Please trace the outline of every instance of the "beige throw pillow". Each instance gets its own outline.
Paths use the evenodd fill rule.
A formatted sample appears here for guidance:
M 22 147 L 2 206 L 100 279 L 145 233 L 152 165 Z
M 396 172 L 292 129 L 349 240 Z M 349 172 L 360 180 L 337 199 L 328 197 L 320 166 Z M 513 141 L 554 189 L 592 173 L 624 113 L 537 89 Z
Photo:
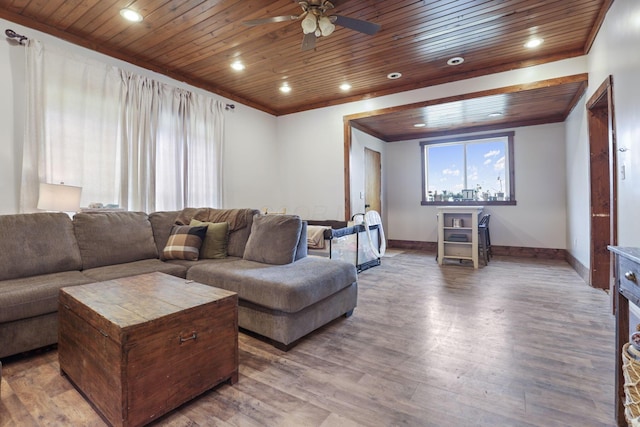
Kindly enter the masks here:
M 203 222 L 195 219 L 191 219 L 189 226 L 207 226 L 207 231 L 200 252 L 200 259 L 219 259 L 226 258 L 228 254 L 227 251 L 228 244 L 229 226 L 228 222 L 215 223 L 209 222 Z

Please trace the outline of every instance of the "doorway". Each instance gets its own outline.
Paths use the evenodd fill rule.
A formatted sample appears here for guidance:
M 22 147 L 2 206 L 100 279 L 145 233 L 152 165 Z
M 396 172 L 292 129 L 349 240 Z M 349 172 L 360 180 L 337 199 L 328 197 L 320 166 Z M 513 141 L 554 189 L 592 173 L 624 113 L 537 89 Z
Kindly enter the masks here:
M 365 147 L 365 152 L 364 156 L 365 160 L 364 174 L 365 178 L 365 212 L 372 210 L 376 211 L 382 215 L 381 208 L 381 157 L 380 153 Z
M 606 245 L 617 245 L 617 180 L 616 147 L 612 78 L 610 75 L 600 86 L 588 101 L 586 106 L 588 123 L 590 154 L 590 226 L 591 230 L 590 247 L 590 285 L 596 288 L 611 289 L 613 273 L 612 256 L 608 250 Z

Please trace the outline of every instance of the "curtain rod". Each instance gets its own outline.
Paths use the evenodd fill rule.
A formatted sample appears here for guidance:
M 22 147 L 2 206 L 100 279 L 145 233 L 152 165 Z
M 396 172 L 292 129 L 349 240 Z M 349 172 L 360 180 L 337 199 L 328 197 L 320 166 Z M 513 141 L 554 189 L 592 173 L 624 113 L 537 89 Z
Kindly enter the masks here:
M 5 29 L 5 33 L 8 38 L 14 39 L 18 39 L 18 44 L 23 44 L 24 41 L 28 40 L 28 37 L 21 35 L 10 29 Z M 234 110 L 235 108 L 235 104 L 226 104 L 225 106 L 225 110 Z
M 14 39 L 18 39 L 18 44 L 23 44 L 23 42 L 28 40 L 28 37 L 18 34 L 14 31 L 10 29 L 5 29 L 5 33 L 8 38 Z

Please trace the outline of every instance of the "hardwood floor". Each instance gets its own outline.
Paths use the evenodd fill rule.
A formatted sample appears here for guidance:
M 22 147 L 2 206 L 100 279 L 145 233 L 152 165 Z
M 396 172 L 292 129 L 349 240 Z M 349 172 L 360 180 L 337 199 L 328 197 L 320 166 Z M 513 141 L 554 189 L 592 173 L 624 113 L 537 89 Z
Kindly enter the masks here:
M 561 261 L 495 257 L 488 266 L 475 270 L 471 266 L 453 263 L 438 267 L 432 253 L 405 252 L 382 260 L 382 265 L 360 273 L 358 306 L 351 318 L 341 318 L 304 339 L 287 354 L 248 335 L 240 334 L 240 376 L 237 384 L 219 386 L 153 423 L 159 426 L 576 426 L 614 426 L 614 319 L 610 312 L 608 294 L 587 286 L 567 263 Z M 56 349 L 33 356 L 4 360 L 0 410 L 0 426 L 100 426 L 105 425 L 79 393 L 59 374 Z

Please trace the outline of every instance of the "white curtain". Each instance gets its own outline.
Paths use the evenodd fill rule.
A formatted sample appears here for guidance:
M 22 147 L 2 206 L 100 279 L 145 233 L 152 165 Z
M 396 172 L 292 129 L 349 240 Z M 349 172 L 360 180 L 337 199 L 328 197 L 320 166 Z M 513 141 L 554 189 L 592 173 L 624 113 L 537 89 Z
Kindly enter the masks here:
M 222 156 L 224 124 L 224 104 L 211 98 L 178 88 L 156 82 L 145 77 L 122 71 L 125 93 L 123 99 L 123 156 L 122 161 L 123 173 L 128 178 L 122 183 L 121 204 L 131 210 L 151 211 L 179 209 L 185 207 L 221 207 Z
M 83 187 L 82 207 L 92 202 L 117 203 L 118 180 L 117 167 L 118 160 L 119 120 L 121 85 L 117 70 L 102 63 L 78 57 L 66 51 L 44 46 L 37 40 L 30 40 L 27 47 L 26 80 L 26 90 L 27 94 L 21 196 L 21 212 L 35 211 L 37 203 L 39 182 L 62 183 Z
M 152 80 L 133 74 L 122 72 L 123 77 L 124 91 L 122 110 L 122 153 L 120 166 L 122 179 L 120 193 L 120 206 L 129 210 L 149 212 L 155 210 L 156 183 L 155 178 L 156 148 L 155 144 L 158 126 L 161 91 L 160 86 Z
M 39 182 L 63 183 L 83 187 L 81 207 L 93 202 L 118 205 L 129 210 L 152 211 L 180 209 L 189 206 L 221 207 L 223 133 L 224 129 L 224 104 L 211 98 L 172 86 L 55 48 L 44 49 L 40 42 L 32 40 L 27 47 L 27 114 L 24 146 L 21 208 L 23 212 L 35 210 Z
M 189 131 L 186 139 L 187 145 L 186 149 L 187 159 L 185 191 L 186 195 L 185 206 L 222 206 L 222 188 L 224 124 L 224 104 L 211 98 L 192 93 L 190 98 Z

